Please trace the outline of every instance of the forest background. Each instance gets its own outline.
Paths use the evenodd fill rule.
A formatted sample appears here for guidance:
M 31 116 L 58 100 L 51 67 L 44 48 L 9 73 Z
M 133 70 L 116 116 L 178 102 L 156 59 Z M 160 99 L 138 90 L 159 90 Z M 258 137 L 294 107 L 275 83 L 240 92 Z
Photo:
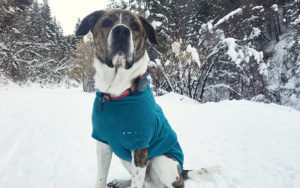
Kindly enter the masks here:
M 117 8 L 129 10 L 140 14 L 147 18 L 156 29 L 159 45 L 155 46 L 148 45 L 150 58 L 148 75 L 152 88 L 156 95 L 161 95 L 171 92 L 175 92 L 189 97 L 203 103 L 211 101 L 217 102 L 223 100 L 243 99 L 268 103 L 275 103 L 289 106 L 300 110 L 300 0 L 294 0 L 152 0 L 111 0 L 106 9 Z M 73 35 L 64 35 L 61 27 L 52 15 L 48 1 L 44 0 L 42 4 L 32 0 L 0 0 L 0 86 L 13 82 L 22 85 L 37 83 L 44 87 L 55 87 L 59 86 L 74 87 L 83 87 L 84 92 L 94 92 L 93 44 L 92 37 L 78 38 Z M 80 22 L 80 18 L 74 29 L 74 33 Z

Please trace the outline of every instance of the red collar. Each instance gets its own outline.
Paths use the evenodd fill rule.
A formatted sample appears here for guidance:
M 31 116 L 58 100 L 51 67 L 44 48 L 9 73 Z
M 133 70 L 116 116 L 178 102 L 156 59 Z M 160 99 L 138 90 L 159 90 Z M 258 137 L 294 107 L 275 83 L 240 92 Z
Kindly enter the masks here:
M 136 81 L 135 81 L 130 88 L 129 88 L 123 92 L 119 95 L 118 96 L 116 95 L 108 94 L 104 94 L 105 99 L 108 101 L 114 100 L 116 99 L 120 99 L 128 96 L 132 93 L 136 91 Z M 140 78 L 144 78 L 145 74 L 144 73 L 141 77 L 140 75 Z
M 104 94 L 105 99 L 108 101 L 114 100 L 116 99 L 120 99 L 130 95 L 132 93 L 136 90 L 136 84 L 135 82 L 132 86 L 123 92 L 118 96 L 110 94 Z

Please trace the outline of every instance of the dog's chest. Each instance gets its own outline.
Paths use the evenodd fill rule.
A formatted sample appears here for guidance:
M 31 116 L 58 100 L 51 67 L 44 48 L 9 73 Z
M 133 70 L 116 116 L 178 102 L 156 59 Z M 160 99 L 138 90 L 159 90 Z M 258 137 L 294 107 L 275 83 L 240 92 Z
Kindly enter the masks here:
M 100 60 L 96 58 L 94 60 L 94 66 L 96 70 L 95 81 L 95 87 L 101 92 L 115 95 L 119 95 L 127 89 L 130 88 L 133 83 L 134 79 L 142 75 L 146 72 L 149 60 L 149 57 L 146 51 L 144 55 L 139 61 L 138 61 L 134 63 L 134 64 L 131 68 L 127 70 L 122 67 L 120 67 L 116 70 L 115 68 L 111 68 L 102 62 L 98 61 Z
M 131 95 L 120 100 L 106 101 L 102 104 L 102 107 L 99 106 L 99 101 L 95 101 L 93 112 L 93 132 L 103 141 L 109 143 L 114 150 L 124 152 L 124 150 L 129 150 L 142 147 L 148 144 L 153 136 L 156 128 L 156 104 L 153 97 L 150 92 L 151 92 L 149 86 L 146 90 L 140 94 L 139 93 L 135 95 Z M 101 97 L 98 99 L 101 100 Z
M 183 157 L 182 152 L 177 140 L 177 136 L 170 126 L 164 115 L 162 110 L 159 105 L 156 104 L 148 83 L 147 89 L 143 92 L 134 92 L 134 94 L 119 100 L 113 100 L 109 102 L 105 101 L 101 109 L 100 104 L 99 92 L 94 102 L 93 113 L 92 117 L 93 129 L 92 137 L 99 141 L 110 145 L 113 152 L 120 158 L 126 161 L 131 161 L 131 152 L 143 148 L 149 148 L 148 159 L 159 155 L 166 154 L 178 160 L 182 165 Z

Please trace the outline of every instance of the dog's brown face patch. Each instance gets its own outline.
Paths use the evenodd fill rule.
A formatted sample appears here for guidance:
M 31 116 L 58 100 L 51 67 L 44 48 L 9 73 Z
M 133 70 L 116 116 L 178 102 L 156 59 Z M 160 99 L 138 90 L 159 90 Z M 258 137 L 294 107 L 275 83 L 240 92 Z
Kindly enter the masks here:
M 99 59 L 104 63 L 106 59 L 106 55 L 109 53 L 108 40 L 110 32 L 115 25 L 120 24 L 126 25 L 130 30 L 132 34 L 133 43 L 134 47 L 133 53 L 134 61 L 138 61 L 143 55 L 145 51 L 145 42 L 147 39 L 147 32 L 139 16 L 135 14 L 128 11 L 120 10 L 116 9 L 116 10 L 107 11 L 102 15 L 91 30 L 92 31 L 96 48 L 96 54 Z
M 76 36 L 81 36 L 85 35 L 90 31 L 92 32 L 94 39 L 96 56 L 102 63 L 106 63 L 110 68 L 116 67 L 116 71 L 121 64 L 125 69 L 130 69 L 134 63 L 141 59 L 145 52 L 145 41 L 148 39 L 150 43 L 154 44 L 158 44 L 156 38 L 155 31 L 150 22 L 149 22 L 143 17 L 132 12 L 118 9 L 107 11 L 102 10 L 93 12 L 84 18 L 76 32 Z

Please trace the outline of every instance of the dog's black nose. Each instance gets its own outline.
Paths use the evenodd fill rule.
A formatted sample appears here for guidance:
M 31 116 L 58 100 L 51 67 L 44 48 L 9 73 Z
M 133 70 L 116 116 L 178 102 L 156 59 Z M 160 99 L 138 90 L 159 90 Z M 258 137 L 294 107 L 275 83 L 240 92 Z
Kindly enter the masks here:
M 116 37 L 122 37 L 120 38 L 124 37 L 128 37 L 130 35 L 130 31 L 127 27 L 123 25 L 118 25 L 120 26 L 116 26 L 113 30 L 113 35 Z

